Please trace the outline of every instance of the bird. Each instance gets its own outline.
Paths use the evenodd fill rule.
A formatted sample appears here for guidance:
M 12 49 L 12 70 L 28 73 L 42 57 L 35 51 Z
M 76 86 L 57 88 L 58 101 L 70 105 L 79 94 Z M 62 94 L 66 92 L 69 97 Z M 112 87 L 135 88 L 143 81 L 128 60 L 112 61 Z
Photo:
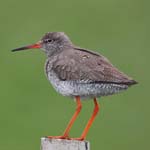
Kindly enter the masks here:
M 66 128 L 61 136 L 46 136 L 49 138 L 62 139 L 66 139 L 70 140 L 73 139 L 81 141 L 85 139 L 90 128 L 98 113 L 100 109 L 100 106 L 98 102 L 97 98 L 118 93 L 127 89 L 131 86 L 138 83 L 138 82 L 134 80 L 130 77 L 125 74 L 115 67 L 107 58 L 100 54 L 96 52 L 83 48 L 81 48 L 72 43 L 69 37 L 63 32 L 47 32 L 37 43 L 17 48 L 12 50 L 12 52 L 31 49 L 41 49 L 46 54 L 47 58 L 45 64 L 45 72 L 48 79 L 56 91 L 64 96 L 68 96 L 75 100 L 76 104 L 76 109 L 73 115 Z M 94 106 L 93 112 L 84 129 L 80 137 L 75 138 L 71 138 L 69 134 L 72 126 L 74 123 L 82 108 L 82 100 L 90 99 L 89 98 L 93 100 Z

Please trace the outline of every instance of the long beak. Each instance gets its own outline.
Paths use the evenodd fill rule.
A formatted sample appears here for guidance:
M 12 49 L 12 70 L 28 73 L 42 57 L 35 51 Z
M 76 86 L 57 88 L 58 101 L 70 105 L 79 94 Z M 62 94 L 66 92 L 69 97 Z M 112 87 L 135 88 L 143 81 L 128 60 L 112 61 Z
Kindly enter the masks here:
M 18 48 L 11 50 L 12 52 L 24 50 L 31 49 L 36 49 L 41 48 L 41 43 L 40 42 L 30 45 Z

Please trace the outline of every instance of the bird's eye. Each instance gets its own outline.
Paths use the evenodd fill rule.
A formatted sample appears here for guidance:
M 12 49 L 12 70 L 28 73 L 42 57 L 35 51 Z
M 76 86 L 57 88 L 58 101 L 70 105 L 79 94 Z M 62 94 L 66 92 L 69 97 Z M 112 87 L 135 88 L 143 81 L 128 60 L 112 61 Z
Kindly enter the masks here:
M 46 43 L 50 43 L 54 40 L 49 39 L 46 39 L 45 41 Z

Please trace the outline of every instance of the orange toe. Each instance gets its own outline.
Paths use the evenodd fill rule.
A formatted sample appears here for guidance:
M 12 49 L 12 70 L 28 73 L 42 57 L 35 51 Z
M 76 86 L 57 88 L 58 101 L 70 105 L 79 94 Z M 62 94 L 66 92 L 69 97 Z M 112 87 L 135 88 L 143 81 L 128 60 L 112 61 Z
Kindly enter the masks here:
M 67 136 L 46 136 L 47 138 L 52 139 L 69 139 L 69 137 Z
M 74 140 L 83 141 L 85 139 L 82 137 L 78 137 L 80 138 L 69 138 L 69 140 Z

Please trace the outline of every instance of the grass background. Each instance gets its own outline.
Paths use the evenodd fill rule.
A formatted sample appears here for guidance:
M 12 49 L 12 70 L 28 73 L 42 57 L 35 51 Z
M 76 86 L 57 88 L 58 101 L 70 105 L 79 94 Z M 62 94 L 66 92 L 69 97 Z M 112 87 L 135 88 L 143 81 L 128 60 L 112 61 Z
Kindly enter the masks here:
M 87 138 L 91 143 L 91 149 L 96 150 L 138 150 L 150 148 L 150 107 L 149 87 L 150 81 L 150 63 L 149 59 L 150 53 L 150 12 L 149 8 L 150 2 L 147 0 L 64 0 L 42 0 L 44 1 L 28 0 L 24 1 L 20 0 L 0 0 L 0 92 L 0 150 L 28 150 L 38 150 L 40 145 L 40 137 L 47 135 L 57 135 L 61 134 L 73 113 L 75 109 L 75 103 L 71 100 L 56 93 L 47 80 L 43 72 L 43 68 L 46 56 L 38 50 L 24 51 L 16 53 L 11 53 L 10 50 L 17 47 L 36 42 L 48 31 L 64 31 L 69 35 L 73 42 L 82 47 L 92 49 L 99 52 L 109 58 L 113 64 L 114 64 L 124 72 L 131 76 L 139 82 L 139 84 L 120 94 L 108 97 L 101 98 L 99 101 L 101 105 L 101 111 L 90 131 Z M 74 137 L 78 137 L 81 133 L 92 111 L 93 107 L 92 101 L 83 102 L 83 109 L 81 114 L 72 129 L 71 134 Z

